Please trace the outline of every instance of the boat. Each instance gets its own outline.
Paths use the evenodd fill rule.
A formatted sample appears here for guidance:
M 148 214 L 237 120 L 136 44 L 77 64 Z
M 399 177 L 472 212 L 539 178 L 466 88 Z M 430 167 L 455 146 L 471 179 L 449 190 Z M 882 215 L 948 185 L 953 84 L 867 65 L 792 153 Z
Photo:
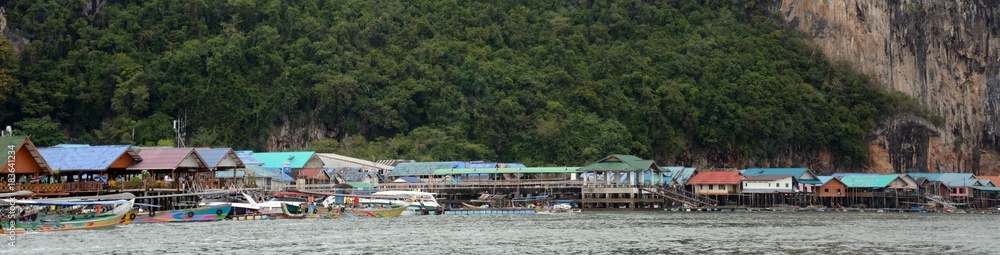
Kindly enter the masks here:
M 461 204 L 465 207 L 471 210 L 481 210 L 488 209 L 489 207 L 489 205 L 485 205 L 477 206 L 462 202 Z
M 303 208 L 304 205 L 295 205 L 291 203 L 285 203 L 281 205 L 283 215 L 287 218 L 299 219 L 306 218 L 390 218 L 399 216 L 409 207 L 410 203 L 402 202 L 404 203 L 382 206 L 367 206 L 355 207 L 347 205 L 337 205 L 329 207 L 311 208 Z
M 556 200 L 552 206 L 550 207 L 549 212 L 554 213 L 578 213 L 582 211 L 581 209 L 575 206 L 574 207 L 575 203 L 570 200 Z
M 243 192 L 232 192 L 234 193 L 229 193 L 212 196 L 203 196 L 201 201 L 197 206 L 205 206 L 228 205 L 232 206 L 229 216 L 233 217 L 237 216 L 256 215 L 260 214 L 261 208 L 253 197 Z
M 42 200 L 6 200 L 6 202 L 15 204 L 21 216 L 17 220 L 4 218 L 1 224 L 3 234 L 20 234 L 30 232 L 41 232 L 114 228 L 126 214 L 130 212 L 135 199 L 133 195 L 130 199 L 103 201 L 64 201 Z M 113 209 L 105 211 L 103 206 L 114 206 Z M 14 221 L 13 227 L 9 224 Z
M 192 222 L 215 221 L 225 219 L 233 207 L 227 203 L 222 205 L 201 206 L 195 208 L 174 210 L 159 212 L 150 209 L 147 214 L 140 214 L 130 221 L 133 224 L 155 223 L 178 222 Z
M 309 198 L 314 197 L 301 192 L 289 191 L 274 193 L 271 200 L 256 204 L 258 207 L 261 213 L 272 215 L 283 215 L 282 207 L 284 204 L 289 203 L 298 204 L 311 202 Z
M 381 191 L 368 195 L 357 195 L 329 194 L 322 204 L 325 207 L 338 204 L 351 204 L 351 202 L 343 201 L 337 201 L 340 199 L 354 197 L 358 198 L 359 205 L 380 206 L 388 206 L 405 203 L 410 204 L 402 214 L 405 216 L 429 214 L 436 214 L 440 210 L 440 205 L 435 197 L 435 193 L 415 191 Z

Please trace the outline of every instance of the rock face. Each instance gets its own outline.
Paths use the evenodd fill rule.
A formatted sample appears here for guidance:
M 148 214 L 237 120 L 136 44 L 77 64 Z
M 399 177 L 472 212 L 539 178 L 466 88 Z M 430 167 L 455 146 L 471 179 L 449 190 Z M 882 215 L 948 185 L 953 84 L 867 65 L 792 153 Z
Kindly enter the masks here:
M 884 173 L 914 171 L 969 172 L 984 174 L 1000 173 L 1000 103 L 1000 18 L 1000 1 L 982 0 L 920 1 L 814 0 L 778 0 L 770 7 L 772 12 L 777 13 L 799 31 L 811 37 L 812 41 L 833 61 L 847 61 L 868 74 L 887 89 L 899 91 L 915 99 L 945 120 L 943 125 L 935 126 L 914 116 L 893 116 L 882 123 L 882 128 L 869 137 L 869 147 L 872 153 L 871 171 Z

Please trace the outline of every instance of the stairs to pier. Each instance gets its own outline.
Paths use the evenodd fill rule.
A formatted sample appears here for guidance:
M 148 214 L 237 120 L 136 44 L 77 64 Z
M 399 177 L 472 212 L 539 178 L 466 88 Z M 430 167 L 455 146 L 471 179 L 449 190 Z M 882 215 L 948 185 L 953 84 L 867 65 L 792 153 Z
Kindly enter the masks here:
M 714 207 L 720 203 L 715 199 L 710 198 L 703 196 L 681 189 L 659 188 L 642 188 L 643 190 L 683 204 L 690 207 L 705 207 L 707 206 Z

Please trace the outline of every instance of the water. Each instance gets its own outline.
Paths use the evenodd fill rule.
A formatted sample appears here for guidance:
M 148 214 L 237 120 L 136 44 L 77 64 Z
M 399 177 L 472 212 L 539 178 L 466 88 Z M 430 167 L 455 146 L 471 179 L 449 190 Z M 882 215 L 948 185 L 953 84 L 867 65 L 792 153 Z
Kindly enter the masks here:
M 671 254 L 737 253 L 766 254 L 938 254 L 945 253 L 968 254 L 996 254 L 1000 247 L 996 240 L 1000 216 L 976 214 L 886 213 L 802 212 L 796 213 L 751 212 L 747 213 L 664 212 L 586 212 L 577 214 L 529 215 L 407 216 L 389 219 L 342 219 L 282 220 L 130 225 L 107 230 L 38 233 L 19 236 L 15 248 L 0 247 L 0 253 L 7 254 L 322 254 Z

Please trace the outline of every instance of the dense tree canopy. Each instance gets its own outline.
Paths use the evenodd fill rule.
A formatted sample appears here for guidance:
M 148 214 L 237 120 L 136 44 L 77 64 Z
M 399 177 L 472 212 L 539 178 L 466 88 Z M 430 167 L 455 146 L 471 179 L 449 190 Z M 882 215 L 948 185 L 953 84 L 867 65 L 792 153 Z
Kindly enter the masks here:
M 158 144 L 173 138 L 172 119 L 186 114 L 193 143 L 262 150 L 269 130 L 285 116 L 312 114 L 338 137 L 314 144 L 320 150 L 338 151 L 363 158 L 404 157 L 425 160 L 494 160 L 556 165 L 580 165 L 610 153 L 630 153 L 649 158 L 670 160 L 688 151 L 713 150 L 767 159 L 783 151 L 831 150 L 845 165 L 858 165 L 868 157 L 863 138 L 887 112 L 900 110 L 900 98 L 888 96 L 874 87 L 866 77 L 846 66 L 830 64 L 823 55 L 784 25 L 773 21 L 752 1 L 484 1 L 234 0 L 222 1 L 122 0 L 102 5 L 82 0 L 36 0 L 7 2 L 8 25 L 29 41 L 15 59 L 6 39 L 0 41 L 0 102 L 13 112 L 0 113 L 3 123 L 48 116 L 75 138 L 104 143 Z

